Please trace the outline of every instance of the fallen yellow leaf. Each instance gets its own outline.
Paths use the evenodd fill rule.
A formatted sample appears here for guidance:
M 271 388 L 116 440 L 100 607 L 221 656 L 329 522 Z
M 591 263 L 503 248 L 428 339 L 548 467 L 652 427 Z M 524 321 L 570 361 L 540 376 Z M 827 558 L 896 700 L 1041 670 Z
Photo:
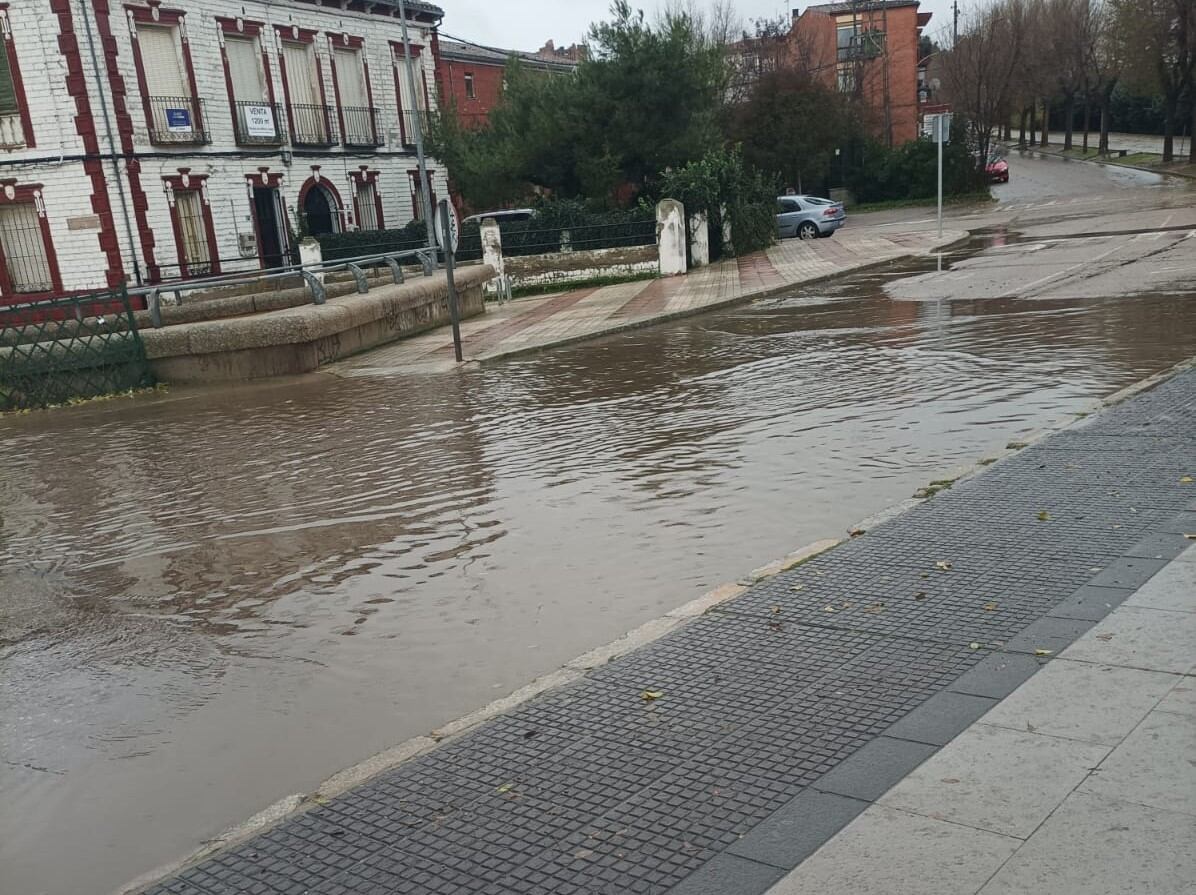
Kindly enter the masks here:
M 971 649 L 976 650 L 981 649 L 981 643 L 977 642 L 973 642 L 969 644 Z
M 1049 521 L 1051 517 L 1047 511 L 1040 511 L 1037 515 L 1038 521 Z
M 952 563 L 948 561 L 940 561 L 935 564 L 936 569 L 943 571 L 950 571 L 953 567 Z
M 989 602 L 984 605 L 984 610 L 990 612 L 996 611 L 998 608 L 998 604 L 995 602 Z
M 919 592 L 915 594 L 914 599 L 917 601 L 923 601 L 927 599 L 927 594 L 924 592 Z
M 827 605 L 823 611 L 829 613 L 834 613 L 838 611 L 833 605 Z
M 1185 539 L 1196 541 L 1196 533 L 1189 533 L 1185 534 Z
M 641 693 L 641 699 L 646 702 L 650 702 L 661 699 L 664 695 L 663 691 L 647 689 Z
M 1184 475 L 1180 480 L 1180 484 L 1193 484 L 1196 480 L 1192 476 Z
M 878 614 L 884 611 L 886 605 L 882 602 L 878 602 L 865 608 L 863 611 L 872 614 Z
M 1034 655 L 1043 657 L 1053 655 L 1053 651 L 1045 649 L 1038 649 L 1034 651 Z
M 773 615 L 779 614 L 782 610 L 781 606 L 775 605 L 770 609 Z
M 513 789 L 514 785 L 513 783 L 507 783 L 498 787 L 496 791 L 501 794 L 506 793 Z
M 799 592 L 805 588 L 805 584 L 796 584 L 791 587 L 791 591 L 795 592 Z

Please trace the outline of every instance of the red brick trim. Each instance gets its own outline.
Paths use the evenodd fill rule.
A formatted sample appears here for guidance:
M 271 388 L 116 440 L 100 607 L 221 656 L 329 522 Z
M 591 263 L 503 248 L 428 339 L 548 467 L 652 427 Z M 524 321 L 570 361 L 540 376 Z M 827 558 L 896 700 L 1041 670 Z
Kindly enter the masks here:
M 2 248 L 0 246 L 0 297 L 12 301 L 28 301 L 54 297 L 62 294 L 63 288 L 58 260 L 43 199 L 43 184 L 18 184 L 15 179 L 0 180 L 0 205 L 13 204 L 33 204 L 37 212 L 42 241 L 50 274 L 51 290 L 37 293 L 16 293 Z
M 87 154 L 94 156 L 99 154 L 99 145 L 84 76 L 81 56 L 75 31 L 70 0 L 50 0 L 50 11 L 58 20 L 58 48 L 67 66 L 66 87 L 75 104 L 75 125 Z M 91 182 L 91 207 L 101 220 L 101 229 L 98 235 L 99 245 L 106 258 L 105 278 L 109 288 L 116 288 L 125 281 L 122 257 L 117 237 L 107 182 L 101 162 L 95 158 L 84 161 L 83 168 Z
M 11 26 L 11 16 L 8 3 L 0 3 L 0 32 L 2 36 L 21 121 L 24 145 L 28 148 L 36 148 L 36 140 L 26 93 L 22 77 Z
M 201 209 L 209 253 L 209 271 L 205 275 L 219 275 L 221 271 L 217 239 L 206 186 L 208 175 L 190 175 L 190 169 L 179 169 L 179 174 L 162 177 L 164 184 L 169 186 L 172 193 L 176 195 L 185 192 L 200 193 Z M 192 276 L 185 258 L 183 232 L 176 201 L 168 200 L 181 277 L 187 278 Z

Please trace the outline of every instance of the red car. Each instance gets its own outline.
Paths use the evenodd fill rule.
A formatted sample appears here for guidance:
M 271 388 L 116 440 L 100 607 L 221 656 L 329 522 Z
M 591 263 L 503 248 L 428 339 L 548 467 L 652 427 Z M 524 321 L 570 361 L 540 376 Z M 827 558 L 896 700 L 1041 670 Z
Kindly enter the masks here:
M 1009 166 L 1007 160 L 996 158 L 988 160 L 985 170 L 991 183 L 1009 183 Z

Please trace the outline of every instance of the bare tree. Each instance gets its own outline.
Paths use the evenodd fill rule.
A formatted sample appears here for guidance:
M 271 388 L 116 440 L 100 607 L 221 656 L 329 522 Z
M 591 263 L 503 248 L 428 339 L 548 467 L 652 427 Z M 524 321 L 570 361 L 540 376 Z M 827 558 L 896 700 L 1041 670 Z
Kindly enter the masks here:
M 1100 133 L 1098 148 L 1099 154 L 1108 154 L 1109 148 L 1110 110 L 1113 92 L 1120 80 L 1124 62 L 1122 41 L 1117 30 L 1117 23 L 1112 3 L 1107 0 L 1090 0 L 1087 21 L 1088 39 L 1088 57 L 1086 63 L 1089 96 L 1095 95 L 1100 116 Z M 1087 149 L 1087 129 L 1085 135 L 1085 149 Z

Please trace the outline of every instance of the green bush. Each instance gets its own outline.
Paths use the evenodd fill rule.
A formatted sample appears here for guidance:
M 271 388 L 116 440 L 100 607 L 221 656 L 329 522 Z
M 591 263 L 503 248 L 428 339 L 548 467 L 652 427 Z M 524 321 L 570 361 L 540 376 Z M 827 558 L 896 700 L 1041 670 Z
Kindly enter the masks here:
M 858 203 L 930 199 L 937 195 L 937 146 L 930 139 L 920 139 L 892 149 L 875 142 L 867 142 L 854 157 L 856 164 L 847 171 L 848 185 Z M 984 181 L 963 137 L 960 133 L 944 150 L 944 196 L 970 194 L 983 189 Z
M 402 229 L 367 231 L 355 231 L 317 236 L 324 261 L 348 259 L 361 256 L 418 249 L 427 246 L 427 230 L 423 221 L 414 220 Z

